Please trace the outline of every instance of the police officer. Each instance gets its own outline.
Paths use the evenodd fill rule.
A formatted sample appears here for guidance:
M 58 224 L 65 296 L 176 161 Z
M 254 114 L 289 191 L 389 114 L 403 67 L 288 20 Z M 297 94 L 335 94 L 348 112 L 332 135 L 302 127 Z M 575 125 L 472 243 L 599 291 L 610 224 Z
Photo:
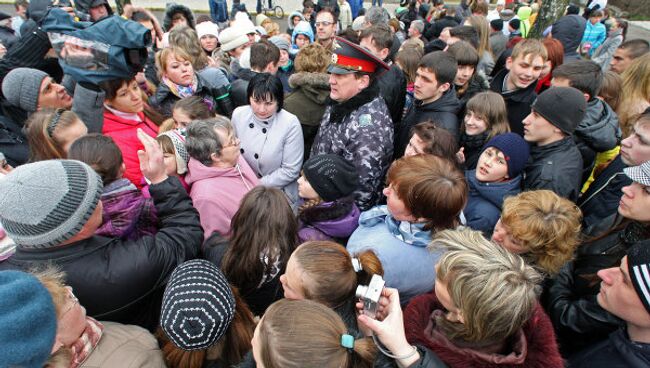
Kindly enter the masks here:
M 335 41 L 331 63 L 327 70 L 330 74 L 329 82 L 331 90 L 328 105 L 322 118 L 320 127 L 312 147 L 311 155 L 326 154 L 336 154 L 355 165 L 359 174 L 359 187 L 355 193 L 357 206 L 362 210 L 366 210 L 377 204 L 383 184 L 385 174 L 389 166 L 393 152 L 393 125 L 389 111 L 380 93 L 379 88 L 375 80 L 377 76 L 389 69 L 388 65 L 365 49 L 338 36 Z

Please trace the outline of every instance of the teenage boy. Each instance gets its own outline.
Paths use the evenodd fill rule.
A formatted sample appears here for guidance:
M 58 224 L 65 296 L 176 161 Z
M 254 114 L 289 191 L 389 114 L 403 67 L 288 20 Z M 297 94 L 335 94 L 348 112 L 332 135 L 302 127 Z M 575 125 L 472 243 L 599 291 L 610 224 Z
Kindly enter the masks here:
M 249 82 L 257 73 L 267 73 L 275 75 L 278 69 L 278 64 L 280 57 L 280 52 L 279 48 L 269 41 L 262 40 L 250 46 L 250 69 L 240 69 L 239 78 L 232 83 L 231 92 L 231 97 L 234 108 L 249 104 L 247 92 Z
M 522 120 L 531 112 L 531 105 L 537 96 L 535 92 L 536 83 L 547 60 L 547 52 L 541 41 L 534 39 L 527 39 L 518 43 L 513 49 L 511 56 L 506 59 L 506 68 L 495 75 L 491 83 L 490 87 L 493 91 L 501 94 L 506 103 L 509 124 L 512 132 L 523 135 L 523 129 Z
M 383 97 L 390 112 L 393 123 L 398 126 L 402 116 L 406 98 L 406 90 L 407 82 L 404 74 L 400 67 L 390 61 L 390 52 L 393 42 L 393 35 L 388 25 L 384 24 L 377 24 L 369 27 L 363 30 L 360 35 L 360 46 L 364 47 L 369 50 L 372 54 L 383 61 L 390 66 L 390 70 L 376 78 Z
M 597 98 L 603 79 L 603 72 L 599 65 L 592 61 L 586 60 L 568 62 L 560 65 L 553 71 L 551 85 L 555 87 L 562 86 L 575 88 L 582 92 L 587 103 L 587 107 L 584 119 L 580 122 L 575 131 L 574 138 L 582 156 L 583 162 L 583 169 L 582 178 L 584 182 L 590 175 L 596 159 L 596 154 L 614 149 L 619 143 L 621 136 L 617 115 L 603 100 Z
M 603 341 L 590 347 L 574 356 L 569 361 L 569 366 L 575 368 L 646 367 L 650 366 L 650 241 L 646 240 L 638 243 L 631 247 L 623 258 L 619 267 L 600 270 L 597 274 L 602 280 L 600 284 L 600 292 L 597 296 L 597 302 L 604 309 L 622 320 L 625 324 Z M 646 179 L 650 179 L 646 174 L 642 174 Z
M 641 39 L 632 39 L 624 42 L 617 48 L 610 63 L 610 70 L 618 74 L 622 74 L 631 64 L 635 59 L 649 52 L 650 50 L 650 44 L 647 40 Z
M 548 189 L 559 195 L 575 202 L 578 198 L 581 181 L 582 159 L 579 151 L 572 137 L 577 126 L 584 118 L 586 107 L 585 99 L 582 93 L 573 87 L 553 87 L 540 94 L 531 107 L 532 111 L 523 121 L 524 139 L 531 144 L 531 158 L 525 172 L 524 185 L 524 190 L 543 189 Z
M 415 101 L 408 109 L 404 118 L 401 123 L 395 127 L 395 158 L 402 157 L 409 140 L 412 127 L 421 122 L 431 120 L 441 127 L 449 131 L 458 139 L 459 135 L 459 122 L 457 116 L 460 106 L 453 84 L 456 77 L 458 66 L 456 61 L 452 55 L 443 51 L 436 51 L 423 56 L 418 66 L 414 88 Z

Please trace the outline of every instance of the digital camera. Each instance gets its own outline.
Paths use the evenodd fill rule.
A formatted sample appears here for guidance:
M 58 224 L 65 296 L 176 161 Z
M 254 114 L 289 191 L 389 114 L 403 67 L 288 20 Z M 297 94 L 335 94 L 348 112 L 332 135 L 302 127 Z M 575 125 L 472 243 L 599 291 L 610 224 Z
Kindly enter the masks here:
M 370 282 L 367 286 L 363 285 L 358 285 L 355 293 L 357 298 L 360 298 L 363 303 L 363 313 L 371 318 L 375 319 L 379 300 L 381 296 L 382 291 L 385 285 L 385 281 L 383 279 L 380 275 L 373 275 Z

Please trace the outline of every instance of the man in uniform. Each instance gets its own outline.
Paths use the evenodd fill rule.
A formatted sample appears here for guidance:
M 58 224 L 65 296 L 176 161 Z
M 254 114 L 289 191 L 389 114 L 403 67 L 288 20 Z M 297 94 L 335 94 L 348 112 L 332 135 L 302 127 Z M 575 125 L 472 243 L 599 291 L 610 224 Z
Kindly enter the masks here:
M 329 82 L 331 89 L 328 105 L 322 118 L 320 128 L 313 145 L 311 155 L 326 154 L 336 154 L 355 165 L 359 174 L 359 187 L 355 193 L 357 206 L 362 210 L 367 210 L 376 204 L 380 196 L 385 174 L 391 161 L 393 150 L 393 125 L 389 111 L 380 93 L 379 88 L 375 80 L 378 75 L 389 69 L 388 65 L 365 49 L 344 39 L 336 37 L 331 63 L 327 70 L 330 74 Z

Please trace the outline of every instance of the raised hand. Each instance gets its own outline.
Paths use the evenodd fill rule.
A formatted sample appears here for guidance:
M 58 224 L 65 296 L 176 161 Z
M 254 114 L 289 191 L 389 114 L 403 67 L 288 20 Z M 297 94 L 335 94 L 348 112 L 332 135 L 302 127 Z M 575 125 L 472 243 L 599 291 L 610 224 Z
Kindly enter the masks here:
M 156 140 L 145 133 L 138 127 L 137 132 L 138 138 L 143 145 L 145 149 L 137 151 L 140 163 L 140 168 L 144 176 L 153 184 L 157 184 L 167 179 L 167 176 L 164 163 L 162 149 Z

